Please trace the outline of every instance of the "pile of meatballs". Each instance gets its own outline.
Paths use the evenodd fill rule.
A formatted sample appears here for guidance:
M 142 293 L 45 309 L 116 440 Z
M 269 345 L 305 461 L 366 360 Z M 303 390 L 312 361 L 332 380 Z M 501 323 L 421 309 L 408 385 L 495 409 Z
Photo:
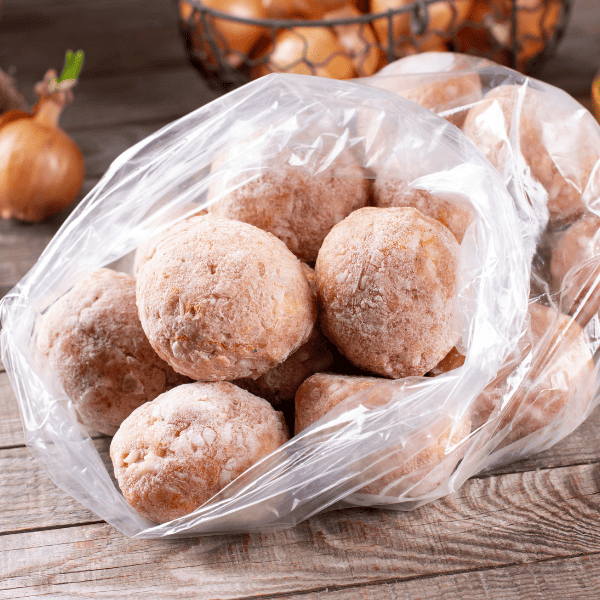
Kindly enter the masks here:
M 215 200 L 205 212 L 179 222 L 137 249 L 136 277 L 103 268 L 89 273 L 45 312 L 36 329 L 37 344 L 50 363 L 84 426 L 112 436 L 110 454 L 120 489 L 131 506 L 149 520 L 161 523 L 186 515 L 205 503 L 242 473 L 314 423 L 347 397 L 383 382 L 413 376 L 437 376 L 464 364 L 452 331 L 460 241 L 476 216 L 471 206 L 413 188 L 403 179 L 378 179 L 366 174 L 348 150 L 341 153 L 346 177 L 325 173 L 315 177 L 283 160 L 247 183 L 237 184 L 234 173 L 223 187 L 234 190 Z M 426 473 L 444 460 L 449 446 L 455 446 L 488 420 L 503 398 L 505 381 L 497 380 L 485 389 L 467 416 L 430 436 L 430 446 L 415 455 L 394 454 L 385 475 L 363 487 L 364 494 L 398 494 L 397 480 L 415 470 Z M 524 399 L 536 407 L 512 429 L 507 443 L 541 428 L 562 409 L 569 396 L 569 386 L 593 373 L 592 356 L 580 331 L 557 360 L 548 365 L 538 389 Z M 535 345 L 558 316 L 555 310 L 537 303 L 531 305 L 528 338 Z M 557 272 L 570 255 L 567 249 L 557 259 Z

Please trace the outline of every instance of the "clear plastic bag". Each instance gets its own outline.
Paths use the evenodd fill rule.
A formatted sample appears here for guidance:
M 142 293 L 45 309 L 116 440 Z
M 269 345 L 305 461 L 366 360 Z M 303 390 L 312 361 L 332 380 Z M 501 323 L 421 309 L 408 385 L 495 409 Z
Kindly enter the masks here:
M 546 449 L 567 435 L 587 417 L 597 404 L 598 370 L 592 363 L 600 346 L 598 310 L 600 300 L 600 127 L 591 114 L 564 91 L 483 59 L 454 53 L 425 53 L 393 62 L 371 78 L 358 80 L 362 84 L 391 91 L 421 103 L 461 128 L 482 151 L 499 172 L 515 203 L 530 264 L 530 320 L 524 327 L 520 349 L 482 396 L 485 402 L 502 408 L 479 420 L 484 428 L 509 426 L 512 433 L 491 453 L 484 465 L 488 467 L 516 460 Z
M 529 261 L 517 210 L 498 173 L 457 129 L 433 113 L 387 92 L 348 82 L 293 75 L 270 75 L 251 83 L 170 124 L 122 154 L 65 223 L 30 272 L 0 304 L 2 357 L 19 402 L 28 446 L 57 485 L 128 536 L 149 538 L 195 536 L 220 532 L 246 532 L 289 527 L 324 509 L 371 504 L 407 510 L 451 492 L 488 463 L 493 452 L 507 435 L 509 426 L 471 431 L 467 424 L 474 401 L 510 358 L 520 351 L 529 290 Z M 237 187 L 284 161 L 317 177 L 325 173 L 348 176 L 339 157 L 350 151 L 368 178 L 402 178 L 409 186 L 441 195 L 473 209 L 475 218 L 462 239 L 453 329 L 458 347 L 466 356 L 463 367 L 439 376 L 385 380 L 371 389 L 349 395 L 327 415 L 254 466 L 193 513 L 159 526 L 144 519 L 128 505 L 112 480 L 85 429 L 76 421 L 74 409 L 35 343 L 36 321 L 81 275 L 104 265 L 131 272 L 135 248 L 157 233 L 206 206 L 210 188 L 213 202 L 229 191 L 229 175 Z M 371 483 L 386 477 L 394 482 L 377 493 L 369 493 Z M 439 458 L 422 460 L 435 440 Z

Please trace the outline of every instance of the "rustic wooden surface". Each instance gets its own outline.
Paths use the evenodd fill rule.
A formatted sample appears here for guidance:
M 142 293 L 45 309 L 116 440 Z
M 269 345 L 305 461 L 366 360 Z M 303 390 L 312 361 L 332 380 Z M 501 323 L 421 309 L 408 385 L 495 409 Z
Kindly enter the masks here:
M 66 598 L 287 598 L 291 600 L 502 599 L 564 598 L 591 599 L 600 598 L 600 409 L 576 432 L 551 449 L 532 458 L 473 479 L 453 495 L 409 513 L 364 509 L 341 510 L 316 517 L 288 531 L 256 535 L 219 536 L 173 541 L 130 541 L 55 486 L 26 448 L 16 400 L 4 369 L 0 369 L 0 600 L 33 597 Z M 86 61 L 74 104 L 65 111 L 62 124 L 84 151 L 87 171 L 84 192 L 89 191 L 119 153 L 165 124 L 215 98 L 187 63 L 176 28 L 176 11 L 171 0 L 2 0 L 0 19 L 0 69 L 14 68 L 22 90 L 32 103 L 31 88 L 48 67 L 61 68 L 66 48 L 86 50 Z M 588 107 L 591 78 L 600 65 L 600 5 L 595 1 L 575 0 L 572 21 L 558 54 L 540 77 L 567 90 Z M 68 214 L 67 210 L 44 224 L 30 225 L 0 221 L 0 297 L 27 272 Z M 103 459 L 107 460 L 109 439 L 99 434 L 92 437 Z

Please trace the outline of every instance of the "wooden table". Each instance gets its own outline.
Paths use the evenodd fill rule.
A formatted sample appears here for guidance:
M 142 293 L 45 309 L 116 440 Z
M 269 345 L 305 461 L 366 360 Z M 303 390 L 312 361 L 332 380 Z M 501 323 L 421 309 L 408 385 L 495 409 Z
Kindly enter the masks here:
M 460 599 L 600 598 L 600 410 L 566 440 L 536 457 L 468 481 L 457 493 L 410 513 L 365 509 L 338 511 L 315 517 L 290 530 L 262 535 L 235 535 L 171 541 L 130 541 L 53 485 L 25 446 L 17 405 L 7 375 L 0 367 L 0 600 L 30 597 L 71 598 L 285 598 L 297 600 L 400 599 Z M 176 13 L 171 0 L 2 0 L 0 19 L 0 68 L 15 67 L 22 91 L 29 93 L 48 67 L 61 68 L 66 48 L 86 50 L 86 61 L 74 104 L 66 109 L 62 123 L 84 152 L 87 170 L 84 193 L 90 190 L 118 153 L 170 121 L 202 105 L 214 97 L 186 61 L 176 27 Z M 592 76 L 600 66 L 600 13 L 596 0 L 577 0 L 569 31 L 556 57 L 541 76 L 587 103 Z M 0 221 L 0 296 L 6 293 L 29 269 L 67 215 L 62 214 L 38 226 Z M 93 441 L 105 457 L 110 439 L 100 436 Z

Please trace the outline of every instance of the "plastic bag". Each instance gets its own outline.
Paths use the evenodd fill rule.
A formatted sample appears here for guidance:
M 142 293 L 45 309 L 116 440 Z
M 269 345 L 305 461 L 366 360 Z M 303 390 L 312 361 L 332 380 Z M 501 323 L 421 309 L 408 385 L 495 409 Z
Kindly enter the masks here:
M 467 138 L 440 117 L 391 93 L 351 83 L 294 75 L 270 75 L 247 85 L 170 124 L 122 154 L 65 223 L 30 272 L 1 302 L 3 360 L 19 401 L 27 444 L 56 484 L 126 535 L 136 537 L 194 536 L 219 532 L 261 531 L 292 526 L 321 510 L 354 505 L 381 505 L 401 509 L 414 507 L 454 491 L 469 477 L 479 471 L 507 431 L 472 433 L 465 424 L 474 400 L 517 349 L 526 314 L 529 285 L 528 261 L 515 205 L 496 172 Z M 237 478 L 210 501 L 187 516 L 158 526 L 144 519 L 129 506 L 115 486 L 89 436 L 76 420 L 74 409 L 35 343 L 35 320 L 83 274 L 103 266 L 130 271 L 135 248 L 176 221 L 194 214 L 205 205 L 212 185 L 214 202 L 229 190 L 218 183 L 234 172 L 239 186 L 276 165 L 284 153 L 288 163 L 317 177 L 335 168 L 341 153 L 351 152 L 369 178 L 402 177 L 412 187 L 438 193 L 473 208 L 476 217 L 462 239 L 453 330 L 459 347 L 466 355 L 464 367 L 435 378 L 413 377 L 395 381 L 387 380 L 368 390 L 350 395 L 329 414 Z M 393 495 L 366 493 L 373 482 L 415 463 L 419 467 L 395 478 Z M 440 460 L 420 461 L 435 438 Z M 335 175 L 347 176 L 342 167 Z
M 567 435 L 590 414 L 597 403 L 597 369 L 586 359 L 595 357 L 599 346 L 600 264 L 600 161 L 600 127 L 588 111 L 562 90 L 480 58 L 453 53 L 425 53 L 393 62 L 371 78 L 358 80 L 362 84 L 392 91 L 419 102 L 460 127 L 476 144 L 500 173 L 517 209 L 530 263 L 530 322 L 523 331 L 522 346 L 511 367 L 509 362 L 483 395 L 503 409 L 488 418 L 486 427 L 494 423 L 511 423 L 512 434 L 487 458 L 486 467 L 526 457 L 549 447 Z M 533 423 L 537 427 L 528 433 L 527 427 Z

